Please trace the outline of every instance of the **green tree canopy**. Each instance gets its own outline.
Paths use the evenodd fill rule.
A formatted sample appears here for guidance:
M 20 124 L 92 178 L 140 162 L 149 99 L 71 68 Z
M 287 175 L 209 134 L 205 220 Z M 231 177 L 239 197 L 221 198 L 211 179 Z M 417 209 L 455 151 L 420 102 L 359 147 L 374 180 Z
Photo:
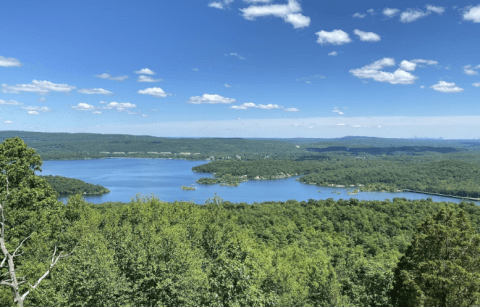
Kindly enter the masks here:
M 405 254 L 400 260 L 394 273 L 394 287 L 390 293 L 393 306 L 477 306 L 480 302 L 480 236 L 476 233 L 463 209 L 457 213 L 449 209 L 442 209 L 435 215 L 427 219 L 417 230 Z

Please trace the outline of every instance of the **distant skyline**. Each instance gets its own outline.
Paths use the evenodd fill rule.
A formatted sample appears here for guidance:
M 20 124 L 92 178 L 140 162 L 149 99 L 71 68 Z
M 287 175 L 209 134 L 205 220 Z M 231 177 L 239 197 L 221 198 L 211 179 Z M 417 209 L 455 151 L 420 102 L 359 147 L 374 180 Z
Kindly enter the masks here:
M 0 59 L 0 130 L 136 134 L 169 137 L 281 137 L 328 138 L 353 135 L 404 138 L 423 137 L 453 139 L 480 138 L 480 2 L 456 1 L 382 1 L 328 2 L 308 0 L 188 0 L 180 1 L 95 2 L 91 1 L 7 2 L 2 5 Z

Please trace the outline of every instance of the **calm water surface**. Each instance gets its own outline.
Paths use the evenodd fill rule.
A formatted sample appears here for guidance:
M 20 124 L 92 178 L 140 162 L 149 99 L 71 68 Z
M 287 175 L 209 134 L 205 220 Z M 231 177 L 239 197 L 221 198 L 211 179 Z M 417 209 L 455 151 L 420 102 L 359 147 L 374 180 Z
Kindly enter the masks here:
M 402 197 L 413 200 L 431 198 L 435 201 L 447 201 L 459 203 L 460 199 L 407 192 L 394 193 L 388 192 L 361 192 L 355 195 L 347 195 L 348 190 L 344 188 L 322 187 L 300 183 L 293 178 L 275 180 L 253 181 L 244 182 L 237 187 L 229 187 L 217 185 L 199 185 L 195 181 L 202 177 L 213 177 L 209 174 L 195 173 L 190 169 L 195 166 L 206 163 L 206 161 L 196 161 L 161 159 L 96 159 L 92 160 L 44 161 L 40 175 L 57 175 L 80 179 L 88 183 L 99 184 L 109 189 L 110 193 L 99 196 L 84 196 L 85 200 L 92 203 L 115 202 L 130 202 L 138 193 L 149 196 L 153 195 L 163 201 L 172 202 L 176 200 L 181 201 L 193 201 L 198 204 L 204 204 L 207 199 L 214 197 L 215 193 L 223 199 L 236 203 L 244 202 L 250 204 L 255 202 L 274 201 L 285 201 L 293 199 L 300 201 L 306 201 L 310 199 L 323 199 L 332 198 L 336 200 L 355 198 L 361 200 L 382 200 Z M 196 187 L 195 191 L 185 191 L 179 188 L 183 185 Z

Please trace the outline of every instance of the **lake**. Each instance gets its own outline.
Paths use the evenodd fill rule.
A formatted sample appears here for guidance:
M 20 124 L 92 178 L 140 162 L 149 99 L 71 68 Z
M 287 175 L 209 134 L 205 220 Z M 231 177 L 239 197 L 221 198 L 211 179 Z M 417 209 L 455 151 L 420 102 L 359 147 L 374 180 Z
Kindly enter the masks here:
M 346 199 L 355 198 L 361 200 L 384 200 L 399 197 L 413 200 L 430 198 L 434 201 L 446 201 L 460 203 L 461 199 L 408 192 L 393 193 L 389 192 L 361 192 L 355 195 L 347 195 L 348 190 L 344 188 L 322 187 L 300 183 L 293 177 L 287 179 L 269 180 L 257 180 L 240 183 L 239 187 L 231 187 L 216 185 L 199 185 L 195 181 L 202 177 L 214 177 L 209 174 L 192 172 L 191 167 L 206 163 L 206 161 L 195 161 L 164 159 L 131 159 L 113 158 L 111 159 L 77 160 L 57 161 L 44 161 L 41 172 L 37 172 L 38 175 L 57 175 L 80 179 L 88 183 L 99 184 L 109 189 L 110 193 L 99 196 L 84 196 L 85 200 L 92 203 L 115 202 L 130 202 L 138 193 L 149 196 L 153 195 L 160 200 L 170 202 L 177 201 L 192 201 L 198 204 L 204 204 L 207 199 L 215 197 L 215 193 L 223 199 L 235 203 L 244 202 L 250 204 L 255 202 L 296 200 L 303 201 L 310 199 Z M 196 187 L 195 191 L 187 191 L 180 189 L 183 185 Z M 59 199 L 65 201 L 65 197 Z

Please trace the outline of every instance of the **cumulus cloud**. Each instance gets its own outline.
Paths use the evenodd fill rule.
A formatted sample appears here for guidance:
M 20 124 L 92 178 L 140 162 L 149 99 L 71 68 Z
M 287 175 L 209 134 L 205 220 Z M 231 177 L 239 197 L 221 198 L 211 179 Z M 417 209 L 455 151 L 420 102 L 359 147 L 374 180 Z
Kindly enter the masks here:
M 154 88 L 148 88 L 143 90 L 139 90 L 137 93 L 146 95 L 150 95 L 156 97 L 166 97 L 168 94 L 164 92 L 161 88 L 157 87 L 152 87 Z
M 476 82 L 476 83 L 471 84 L 475 87 L 480 87 L 480 82 Z
M 83 94 L 90 94 L 88 95 L 94 94 L 109 95 L 113 95 L 114 93 L 104 89 L 100 88 L 95 88 L 91 89 L 80 89 L 76 91 Z
M 284 108 L 284 107 L 277 104 L 265 104 L 267 105 L 261 104 L 257 104 L 250 102 L 246 103 L 244 103 L 240 105 L 235 105 L 230 107 L 230 108 L 238 110 L 245 110 L 253 108 L 261 109 L 266 110 L 283 109 L 284 111 L 291 112 L 295 112 L 300 111 L 296 108 Z
M 336 125 L 340 126 L 345 126 L 345 124 L 343 123 L 340 123 Z
M 147 68 L 144 68 L 142 69 L 134 72 L 137 74 L 149 75 L 153 75 L 156 73 L 151 70 Z
M 18 102 L 14 100 L 5 101 L 5 100 L 0 99 L 0 105 L 23 105 L 23 103 Z
M 335 56 L 339 54 L 335 51 L 333 51 L 327 54 L 330 56 Z
M 269 3 L 273 1 L 271 0 L 243 0 L 243 2 L 251 4 L 252 3 Z
M 421 18 L 425 17 L 429 15 L 429 12 L 425 12 L 421 10 L 415 9 L 408 9 L 400 14 L 400 21 L 404 23 L 408 23 L 413 22 Z
M 296 112 L 301 111 L 299 109 L 295 108 L 285 108 L 284 111 L 289 112 Z
M 465 8 L 463 16 L 463 20 L 469 21 L 473 21 L 475 23 L 480 23 L 480 4 L 474 7 L 469 7 Z
M 473 69 L 471 65 L 467 65 L 465 66 L 464 67 L 464 73 L 468 75 L 476 75 L 479 73 Z M 476 68 L 479 66 L 475 67 Z
M 141 75 L 139 76 L 137 81 L 140 82 L 158 82 L 163 80 L 161 79 L 153 79 L 152 77 L 148 76 Z
M 114 77 L 109 74 L 105 73 L 97 75 L 94 76 L 99 78 L 106 79 L 107 79 L 115 81 L 123 81 L 127 79 L 128 77 L 127 75 L 119 76 Z
M 236 100 L 232 98 L 228 98 L 215 94 L 204 94 L 201 96 L 195 96 L 191 97 L 187 103 L 197 104 L 201 104 L 205 103 L 210 104 L 227 104 L 234 103 L 237 101 Z
M 434 12 L 438 14 L 442 14 L 445 10 L 445 8 L 443 7 L 441 7 L 430 5 L 427 4 L 426 7 L 427 11 L 429 11 Z
M 375 14 L 375 10 L 373 8 L 368 10 L 367 9 L 367 13 L 371 14 L 373 16 Z
M 51 109 L 47 107 L 42 107 L 31 106 L 27 107 L 23 107 L 21 108 L 27 110 L 27 113 L 31 115 L 39 115 L 39 114 L 51 111 Z
M 347 33 L 341 30 L 337 29 L 330 32 L 329 32 L 322 30 L 318 32 L 314 33 L 318 35 L 317 43 L 324 45 L 330 44 L 335 45 L 341 45 L 352 42 L 352 41 Z
M 354 14 L 353 13 L 353 18 L 362 18 L 366 17 L 366 14 L 358 13 L 358 12 Z
M 458 93 L 463 91 L 464 89 L 457 86 L 456 85 L 454 82 L 450 83 L 443 81 L 438 81 L 440 82 L 430 87 L 431 88 L 437 91 L 445 93 Z
M 404 60 L 400 63 L 400 68 L 401 68 L 406 71 L 414 71 L 417 65 L 416 63 Z
M 75 106 L 71 106 L 71 108 L 82 111 L 91 111 L 95 110 L 95 107 L 86 103 L 79 103 Z
M 237 53 L 229 53 L 231 54 L 226 54 L 228 55 L 235 56 L 239 58 L 241 60 L 245 60 L 245 58 Z
M 229 4 L 233 2 L 233 0 L 224 0 L 222 1 L 212 2 L 207 5 L 210 7 L 211 7 L 219 9 L 224 9 L 229 6 Z
M 354 32 L 360 39 L 361 41 L 374 42 L 380 41 L 381 39 L 379 35 L 373 32 L 366 32 L 356 29 L 355 28 Z
M 295 0 L 288 0 L 288 4 L 281 4 L 283 5 L 275 4 L 264 5 L 260 6 L 254 5 L 239 10 L 243 13 L 243 17 L 248 20 L 254 20 L 259 17 L 273 16 L 278 17 L 284 19 L 285 22 L 290 23 L 296 28 L 302 28 L 310 26 L 310 18 L 301 14 L 302 9 L 300 3 Z M 257 2 L 265 2 L 263 1 L 254 1 Z
M 47 94 L 51 92 L 59 92 L 68 93 L 77 87 L 64 84 L 57 84 L 47 81 L 41 81 L 33 80 L 31 84 L 19 84 L 12 86 L 6 84 L 2 84 L 2 93 L 13 93 L 17 94 L 21 92 L 34 92 L 40 94 Z
M 0 57 L 0 67 L 18 67 L 22 66 L 22 65 L 18 59 L 12 58 L 13 57 L 8 58 L 1 56 Z
M 13 124 L 13 122 L 11 121 L 4 121 L 4 124 Z
M 387 17 L 391 18 L 392 17 L 396 15 L 400 12 L 400 10 L 395 8 L 385 8 L 382 13 Z
M 125 111 L 129 114 L 134 114 L 133 112 L 128 109 L 130 109 L 138 107 L 134 104 L 128 102 L 122 103 L 114 102 L 110 102 L 102 109 L 114 109 L 120 112 Z
M 385 58 L 371 64 L 358 69 L 354 69 L 350 70 L 350 73 L 359 78 L 370 78 L 376 81 L 381 82 L 387 82 L 393 84 L 413 84 L 415 79 L 419 78 L 402 69 L 398 69 L 392 73 L 379 70 L 387 66 L 394 66 L 395 62 L 393 58 Z

